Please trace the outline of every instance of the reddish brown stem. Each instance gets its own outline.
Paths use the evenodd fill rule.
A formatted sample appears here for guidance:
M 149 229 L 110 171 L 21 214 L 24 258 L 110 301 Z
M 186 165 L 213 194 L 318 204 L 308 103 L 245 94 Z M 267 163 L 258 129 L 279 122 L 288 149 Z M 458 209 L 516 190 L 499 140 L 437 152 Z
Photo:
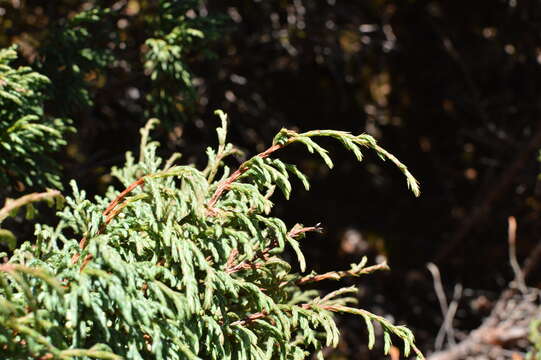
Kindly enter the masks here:
M 54 198 L 62 195 L 58 190 L 48 190 L 47 192 L 39 193 L 34 193 L 23 196 L 17 199 L 10 199 L 6 200 L 4 207 L 0 209 L 0 222 L 7 218 L 11 212 L 23 206 L 31 203 Z
M 235 260 L 235 259 L 239 253 L 240 252 L 236 249 L 233 249 L 230 254 L 227 261 L 226 266 L 226 271 L 234 266 L 233 264 Z
M 219 184 L 216 190 L 207 205 L 210 214 L 215 214 L 214 207 L 221 196 L 230 186 L 234 182 L 243 174 L 249 169 L 247 163 L 245 162 L 232 174 L 226 179 Z M 257 157 L 264 158 L 268 157 L 274 152 L 280 149 L 286 145 L 284 144 L 275 144 L 263 152 L 257 155 Z
M 103 213 L 104 217 L 105 216 L 114 209 L 119 202 L 128 194 L 132 191 L 137 187 L 145 183 L 145 177 L 141 177 L 130 185 L 122 192 L 111 202 Z
M 230 257 L 227 264 L 225 269 L 226 273 L 231 274 L 240 271 L 240 270 L 255 269 L 261 266 L 261 264 L 255 264 L 255 261 L 259 259 L 268 260 L 269 255 L 270 251 L 278 245 L 277 241 L 273 241 L 268 247 L 257 253 L 255 259 L 251 260 L 246 260 L 234 266 L 233 265 L 234 258 L 238 255 L 238 250 L 233 250 L 231 254 L 235 254 L 234 257 Z
M 3 264 L 1 265 L 0 266 L 0 271 L 8 272 L 12 272 L 16 270 L 16 266 L 15 266 L 11 264 Z
M 318 225 L 310 227 L 294 227 L 287 235 L 288 237 L 292 237 L 293 238 L 298 236 L 303 233 L 310 232 L 310 231 L 321 232 L 322 230 L 323 229 L 319 227 Z
M 267 311 L 260 311 L 262 312 L 254 313 L 249 315 L 245 318 L 244 319 L 233 322 L 230 324 L 231 326 L 238 325 L 245 325 L 254 321 L 258 319 L 264 318 L 269 315 Z M 335 312 L 337 312 L 341 310 L 335 306 L 331 305 L 318 305 L 319 308 L 330 311 Z M 306 310 L 310 309 L 314 306 L 310 304 L 301 304 L 300 307 Z
M 255 269 L 262 266 L 262 264 L 255 264 L 255 261 L 259 259 L 268 260 L 270 251 L 278 245 L 278 241 L 273 241 L 268 247 L 258 252 L 253 260 L 246 260 L 236 265 L 232 265 L 235 259 L 239 253 L 237 249 L 233 249 L 230 255 L 226 264 L 226 273 L 231 274 L 240 271 L 240 270 Z M 319 231 L 322 229 L 317 226 L 309 227 L 301 227 L 297 225 L 293 229 L 288 232 L 287 237 L 296 237 L 303 233 L 311 231 Z
M 317 282 L 322 281 L 328 279 L 338 280 L 350 276 L 356 276 L 364 274 L 368 274 L 376 271 L 389 269 L 389 268 L 386 262 L 379 264 L 375 265 L 364 268 L 357 272 L 349 270 L 345 271 L 340 271 L 328 272 L 323 274 L 315 275 L 309 275 L 302 278 L 297 281 L 297 284 L 300 285 L 312 282 Z
M 236 321 L 230 324 L 231 326 L 238 325 L 244 325 L 251 322 L 261 318 L 267 317 L 268 313 L 264 311 L 261 312 L 248 315 L 245 319 Z
M 136 188 L 141 185 L 143 185 L 145 181 L 145 177 L 143 176 L 131 184 L 123 191 L 112 201 L 109 204 L 102 214 L 106 217 L 105 222 L 101 224 L 99 229 L 97 235 L 101 234 L 105 229 L 106 225 L 122 210 L 123 206 L 117 209 L 114 208 L 130 193 Z M 80 240 L 79 245 L 80 249 L 82 250 L 86 247 L 87 243 L 87 237 L 85 236 Z M 81 267 L 81 272 L 85 266 L 89 263 L 92 257 L 89 253 L 85 258 Z M 80 256 L 79 252 L 72 257 L 72 264 L 76 263 Z

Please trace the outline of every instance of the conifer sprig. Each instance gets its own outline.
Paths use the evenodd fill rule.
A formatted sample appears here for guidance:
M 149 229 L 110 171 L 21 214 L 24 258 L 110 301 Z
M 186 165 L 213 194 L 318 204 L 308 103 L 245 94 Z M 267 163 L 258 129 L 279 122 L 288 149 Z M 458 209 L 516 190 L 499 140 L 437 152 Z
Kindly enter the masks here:
M 418 182 L 409 171 L 407 167 L 394 156 L 377 144 L 375 139 L 369 135 L 363 134 L 356 136 L 348 132 L 332 130 L 315 130 L 299 134 L 291 130 L 283 129 L 274 138 L 272 146 L 254 157 L 241 164 L 239 168 L 226 179 L 219 184 L 208 204 L 208 208 L 212 212 L 215 204 L 223 193 L 225 191 L 246 172 L 268 157 L 275 152 L 295 142 L 299 142 L 305 145 L 310 153 L 317 152 L 321 157 L 329 168 L 333 169 L 333 163 L 328 154 L 328 151 L 311 139 L 315 137 L 329 137 L 337 139 L 349 150 L 353 152 L 358 161 L 363 161 L 363 156 L 360 147 L 370 148 L 376 151 L 382 160 L 389 160 L 394 163 L 405 176 L 407 181 L 408 186 L 415 196 L 420 196 L 420 188 Z M 304 176 L 296 170 L 292 170 L 299 176 L 308 190 L 308 186 Z M 288 197 L 290 193 L 286 190 L 284 193 Z
M 48 78 L 26 66 L 14 67 L 10 65 L 17 60 L 16 45 L 6 49 L 0 49 L 0 184 L 3 189 L 0 194 L 16 185 L 19 189 L 28 186 L 42 189 L 51 185 L 57 188 L 61 187 L 58 175 L 58 165 L 51 159 L 50 154 L 66 144 L 63 137 L 65 133 L 73 131 L 69 120 L 49 117 L 43 114 L 43 102 L 47 99 L 46 90 L 50 83 Z
M 317 291 L 303 289 L 301 285 L 312 282 L 360 275 L 385 268 L 384 264 L 366 267 L 365 259 L 348 270 L 302 276 L 294 271 L 282 254 L 289 247 L 295 252 L 302 272 L 307 268 L 300 242 L 307 233 L 320 230 L 319 226 L 305 227 L 298 224 L 289 230 L 284 222 L 270 214 L 274 189 L 279 188 L 287 198 L 293 189 L 289 178 L 292 173 L 309 188 L 308 180 L 296 166 L 269 157 L 279 149 L 294 142 L 300 142 L 319 154 L 332 167 L 327 151 L 311 139 L 317 136 L 336 137 L 360 158 L 360 146 L 379 150 L 369 137 L 333 131 L 298 133 L 282 130 L 269 149 L 243 163 L 233 173 L 222 160 L 233 153 L 234 147 L 226 142 L 226 117 L 222 114 L 218 150 L 209 152 L 208 167 L 201 172 L 192 166 L 174 164 L 176 154 L 166 162 L 156 155 L 158 144 L 149 140 L 149 132 L 157 121 L 151 121 L 142 131 L 140 155 L 138 161 L 128 152 L 125 167 L 112 169 L 112 173 L 126 187 L 120 194 L 111 188 L 105 197 L 98 197 L 92 202 L 72 181 L 72 196 L 66 198 L 67 206 L 58 214 L 61 220 L 56 227 L 37 225 L 35 245 L 24 243 L 0 270 L 0 348 L 8 359 L 24 356 L 44 359 L 115 358 L 171 360 L 190 359 L 265 359 L 302 360 L 315 353 L 321 358 L 323 346 L 337 346 L 339 333 L 333 313 L 353 313 L 364 320 L 369 331 L 369 346 L 373 347 L 375 339 L 374 323 L 381 324 L 386 352 L 394 335 L 404 341 L 404 353 L 413 352 L 422 359 L 410 331 L 355 306 L 354 287 L 338 289 L 322 297 Z M 401 171 L 411 177 L 405 166 Z

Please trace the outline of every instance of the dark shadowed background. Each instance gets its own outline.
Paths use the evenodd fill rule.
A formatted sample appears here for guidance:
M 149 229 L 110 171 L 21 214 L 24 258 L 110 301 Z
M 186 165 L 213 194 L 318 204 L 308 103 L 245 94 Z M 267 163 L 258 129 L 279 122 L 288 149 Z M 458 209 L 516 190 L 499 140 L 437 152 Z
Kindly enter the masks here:
M 530 0 L 427 1 L 347 0 L 206 1 L 187 11 L 187 19 L 200 19 L 206 31 L 205 39 L 193 43 L 183 55 L 192 78 L 186 85 L 165 76 L 151 81 L 144 67 L 145 38 L 156 35 L 152 27 L 156 9 L 153 0 L 91 1 L 76 0 L 48 1 L 0 0 L 0 46 L 18 43 L 23 62 L 39 69 L 54 81 L 54 97 L 47 106 L 49 114 L 73 117 L 77 130 L 65 152 L 57 156 L 64 166 L 64 179 L 74 178 L 91 193 L 101 193 L 110 183 L 109 168 L 122 162 L 125 151 L 138 149 L 138 130 L 148 116 L 160 117 L 165 123 L 157 135 L 165 152 L 181 151 L 186 162 L 205 163 L 205 147 L 216 143 L 214 130 L 219 120 L 211 113 L 219 107 L 230 115 L 232 140 L 250 155 L 264 150 L 281 127 L 305 130 L 326 128 L 369 133 L 406 164 L 421 183 L 422 195 L 417 200 L 408 191 L 400 172 L 366 152 L 367 161 L 359 165 L 351 155 L 335 146 L 335 168 L 331 171 L 296 147 L 280 155 L 298 164 L 311 177 L 312 191 L 294 190 L 293 200 L 279 205 L 275 212 L 290 223 L 323 224 L 324 234 L 308 236 L 304 248 L 315 271 L 345 268 L 365 254 L 374 262 L 387 259 L 393 271 L 351 281 L 361 285 L 361 305 L 413 328 L 422 351 L 431 352 L 442 318 L 426 262 L 438 264 L 448 297 L 459 282 L 465 289 L 453 327 L 463 331 L 477 327 L 512 276 L 507 257 L 507 217 L 513 215 L 518 220 L 518 254 L 520 262 L 533 252 L 539 242 L 541 208 L 537 158 L 541 143 L 541 2 Z M 88 25 L 90 35 L 86 44 L 74 44 L 77 48 L 108 49 L 108 53 L 96 53 L 82 72 L 65 75 L 73 53 L 51 53 L 56 33 L 77 11 L 102 6 L 113 9 L 97 23 Z M 381 359 L 381 350 L 368 354 L 363 323 L 346 317 L 342 319 L 343 343 L 329 359 Z M 69 85 L 77 80 L 85 83 L 87 94 L 70 94 Z M 535 286 L 540 279 L 535 270 L 527 281 Z M 160 90 L 168 91 L 174 101 L 161 99 Z

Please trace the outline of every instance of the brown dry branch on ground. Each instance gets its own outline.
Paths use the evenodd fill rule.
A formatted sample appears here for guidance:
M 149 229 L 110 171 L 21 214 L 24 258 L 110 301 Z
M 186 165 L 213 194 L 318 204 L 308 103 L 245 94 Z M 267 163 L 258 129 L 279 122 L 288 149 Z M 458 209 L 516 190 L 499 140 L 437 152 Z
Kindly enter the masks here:
M 480 327 L 471 332 L 465 339 L 443 351 L 437 352 L 428 357 L 429 360 L 441 360 L 476 359 L 480 360 L 523 359 L 529 347 L 528 335 L 530 322 L 538 315 L 539 309 L 541 292 L 534 288 L 528 288 L 526 294 L 516 289 L 509 288 L 501 295 L 489 316 L 483 322 Z
M 538 317 L 541 304 L 541 290 L 526 286 L 525 279 L 531 270 L 534 253 L 524 262 L 530 266 L 521 269 L 516 258 L 516 232 L 517 226 L 515 217 L 509 217 L 508 224 L 509 261 L 514 273 L 515 278 L 503 292 L 495 304 L 490 314 L 477 329 L 470 332 L 461 342 L 453 344 L 450 340 L 450 345 L 446 350 L 436 352 L 429 356 L 429 360 L 460 360 L 464 359 L 477 360 L 524 359 L 531 346 L 528 338 L 530 325 L 533 319 Z M 435 286 L 438 291 L 439 274 L 435 279 Z M 434 275 L 434 265 L 431 263 L 433 273 Z M 441 297 L 440 290 L 438 296 Z

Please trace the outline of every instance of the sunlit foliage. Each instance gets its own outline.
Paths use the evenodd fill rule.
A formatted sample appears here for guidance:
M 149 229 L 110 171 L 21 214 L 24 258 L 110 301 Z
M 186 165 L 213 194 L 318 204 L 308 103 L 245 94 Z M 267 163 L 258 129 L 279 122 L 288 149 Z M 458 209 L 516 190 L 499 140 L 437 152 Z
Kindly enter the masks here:
M 26 357 L 56 358 L 153 359 L 303 359 L 327 346 L 337 346 L 340 337 L 333 313 L 352 313 L 364 319 L 369 331 L 369 347 L 375 343 L 374 323 L 384 330 L 385 352 L 389 351 L 393 335 L 401 339 L 406 356 L 411 350 L 421 359 L 411 331 L 355 306 L 354 287 L 341 288 L 322 297 L 318 291 L 303 289 L 304 284 L 365 274 L 386 268 L 386 263 L 366 267 L 366 258 L 346 271 L 304 275 L 294 272 L 282 254 L 288 249 L 295 251 L 301 272 L 307 269 L 300 242 L 307 234 L 319 227 L 289 226 L 271 214 L 273 192 L 277 187 L 288 199 L 292 190 L 290 175 L 294 175 L 309 189 L 308 179 L 294 165 L 285 163 L 271 155 L 285 147 L 297 143 L 318 154 L 330 168 L 334 165 L 326 150 L 315 141 L 320 137 L 336 138 L 361 161 L 361 148 L 370 148 L 399 167 L 414 194 L 419 195 L 418 185 L 405 166 L 379 146 L 371 136 L 330 130 L 300 133 L 282 129 L 268 149 L 244 162 L 233 172 L 222 159 L 239 151 L 226 140 L 227 118 L 219 111 L 222 123 L 218 130 L 219 145 L 217 150 L 208 148 L 209 165 L 201 171 L 190 165 L 176 165 L 178 154 L 165 161 L 155 154 L 159 143 L 149 141 L 149 132 L 157 121 L 152 119 L 143 130 L 139 159 L 128 152 L 125 167 L 112 169 L 112 174 L 127 188 L 120 194 L 111 187 L 106 197 L 97 197 L 92 202 L 74 182 L 65 209 L 58 214 L 60 221 L 57 226 L 38 225 L 36 229 L 37 243 L 23 243 L 6 264 L 0 265 L 0 348 L 7 359 Z

